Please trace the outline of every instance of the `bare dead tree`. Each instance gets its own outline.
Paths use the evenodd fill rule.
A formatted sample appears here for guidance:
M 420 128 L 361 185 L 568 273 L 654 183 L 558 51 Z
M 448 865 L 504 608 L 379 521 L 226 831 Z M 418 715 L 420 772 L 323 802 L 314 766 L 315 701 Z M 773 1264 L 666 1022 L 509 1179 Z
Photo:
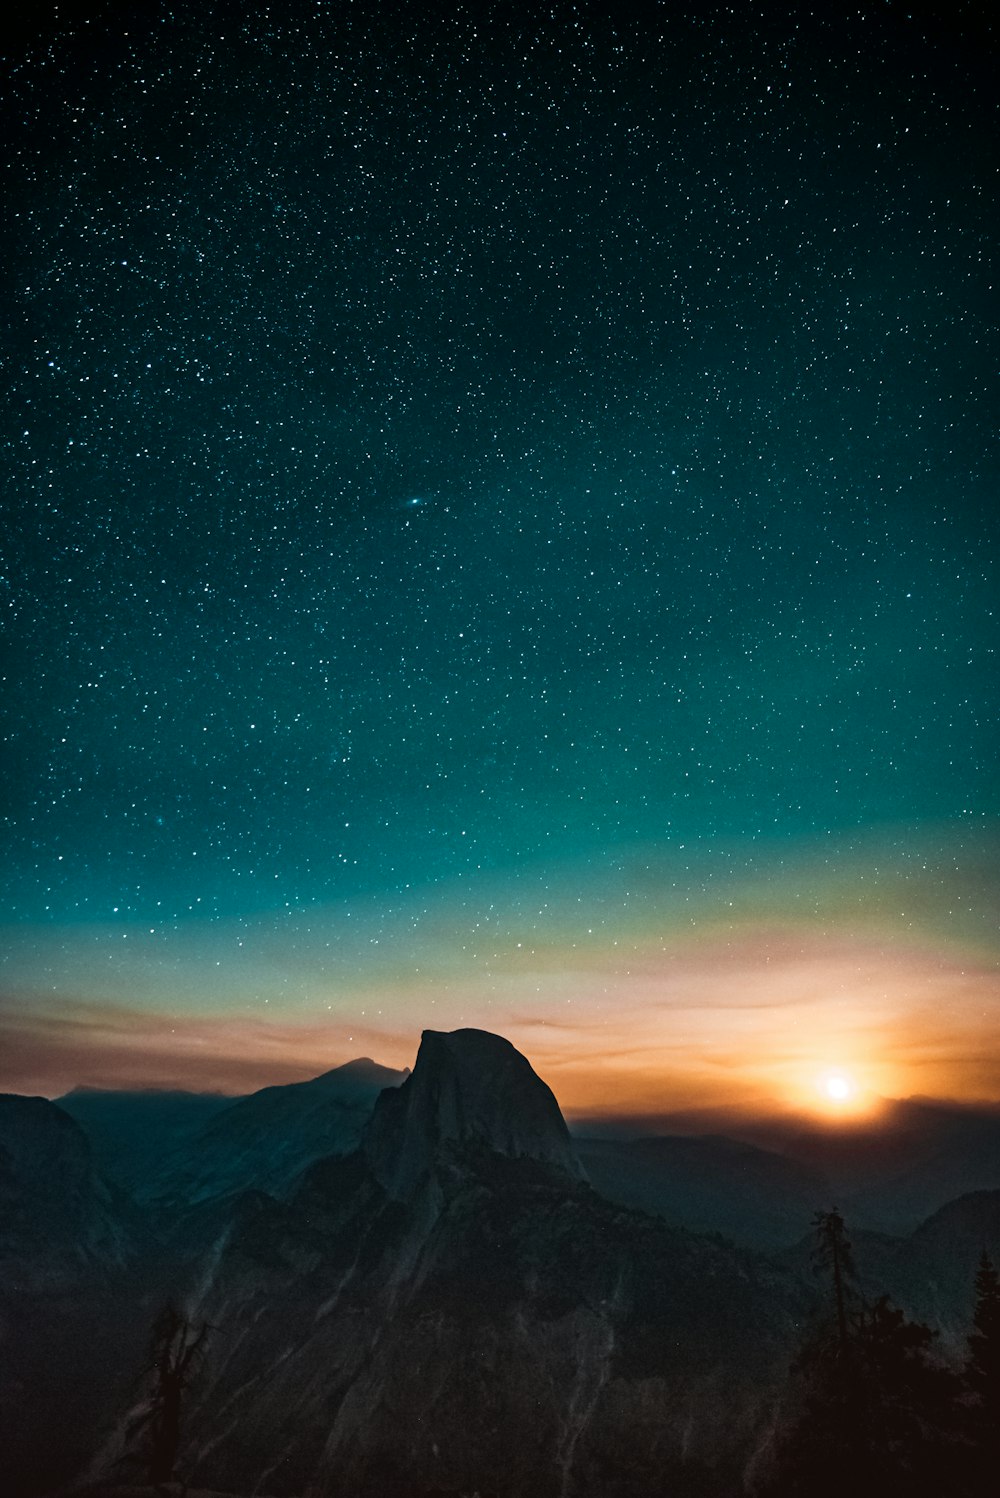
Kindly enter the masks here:
M 144 1373 L 152 1376 L 152 1387 L 146 1407 L 132 1424 L 131 1434 L 136 1437 L 142 1430 L 148 1433 L 148 1480 L 155 1485 L 168 1483 L 173 1478 L 179 1449 L 184 1395 L 201 1364 L 210 1327 L 206 1322 L 197 1328 L 172 1306 L 168 1306 L 158 1316 L 153 1328 L 148 1361 Z

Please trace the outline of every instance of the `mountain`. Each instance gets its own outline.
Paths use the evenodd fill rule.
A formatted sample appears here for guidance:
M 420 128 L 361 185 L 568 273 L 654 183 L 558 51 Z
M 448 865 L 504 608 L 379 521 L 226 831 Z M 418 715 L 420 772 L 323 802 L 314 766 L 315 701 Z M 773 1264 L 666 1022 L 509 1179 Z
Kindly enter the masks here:
M 940 1330 L 946 1346 L 964 1357 L 965 1339 L 971 1328 L 976 1271 L 982 1254 L 986 1252 L 1000 1266 L 1000 1190 L 967 1193 L 936 1212 L 897 1248 L 883 1268 L 882 1277 L 891 1296 L 912 1315 Z
M 350 1062 L 309 1081 L 265 1088 L 220 1110 L 200 1129 L 184 1138 L 136 1190 L 137 1199 L 166 1207 L 203 1202 L 212 1198 L 250 1189 L 283 1196 L 306 1167 L 326 1155 L 344 1155 L 356 1149 L 380 1092 L 400 1086 L 409 1072 L 389 1070 L 366 1058 Z
M 507 1040 L 469 1029 L 423 1034 L 412 1076 L 357 1061 L 304 1084 L 269 1089 L 221 1108 L 192 1131 L 183 1127 L 158 1171 L 141 1185 L 146 1225 L 128 1196 L 102 1180 L 83 1132 L 62 1110 L 39 1099 L 0 1099 L 0 1341 L 18 1353 L 0 1374 L 0 1400 L 14 1432 L 4 1456 L 7 1487 L 20 1498 L 40 1498 L 88 1464 L 95 1494 L 147 1476 L 136 1417 L 151 1410 L 149 1331 L 167 1304 L 206 1334 L 206 1360 L 182 1398 L 177 1474 L 195 1490 L 292 1498 L 425 1498 L 476 1493 L 483 1498 L 644 1498 L 661 1490 L 683 1498 L 728 1498 L 764 1469 L 783 1410 L 789 1364 L 824 1298 L 801 1227 L 830 1196 L 815 1157 L 861 1191 L 939 1162 L 950 1124 L 919 1108 L 869 1160 L 857 1140 L 805 1144 L 813 1164 L 733 1138 L 571 1139 L 552 1092 Z M 942 1327 L 945 1347 L 960 1356 L 970 1314 L 975 1266 L 983 1247 L 1000 1256 L 1000 1189 L 962 1196 L 906 1234 L 872 1233 L 847 1220 L 867 1294 L 889 1293 L 909 1312 Z M 720 1228 L 755 1243 L 803 1240 L 777 1257 L 724 1241 Z M 163 1105 L 168 1135 L 189 1104 Z
M 829 1199 L 829 1187 L 821 1174 L 780 1154 L 725 1137 L 674 1137 L 626 1140 L 575 1138 L 576 1151 L 594 1188 L 609 1200 L 660 1216 L 668 1222 L 700 1232 L 718 1232 L 742 1244 L 762 1249 L 782 1247 L 801 1239 L 817 1210 Z
M 855 1227 L 851 1218 L 844 1213 L 856 1273 L 850 1284 L 851 1292 L 870 1302 L 886 1294 L 912 1318 L 928 1325 L 940 1334 L 942 1351 L 960 1363 L 966 1355 L 965 1340 L 971 1328 L 976 1271 L 982 1254 L 986 1251 L 996 1264 L 1000 1264 L 1000 1190 L 969 1193 L 949 1202 L 907 1235 L 891 1235 Z M 780 1260 L 805 1280 L 813 1273 L 815 1258 L 812 1234 L 781 1254 Z
M 133 1313 L 138 1300 L 136 1271 L 151 1245 L 129 1201 L 98 1175 L 87 1138 L 74 1120 L 46 1099 L 5 1095 L 0 1097 L 0 1350 L 0 1407 L 3 1411 L 3 1461 L 5 1492 L 38 1492 L 58 1486 L 70 1476 L 92 1447 L 94 1432 L 117 1399 L 123 1397 L 141 1353 L 140 1324 Z
M 847 1218 L 857 1227 L 904 1236 L 957 1195 L 1000 1188 L 1000 1112 L 996 1108 L 965 1106 L 917 1098 L 887 1103 L 877 1120 L 870 1123 L 836 1128 L 770 1122 L 744 1128 L 745 1138 L 780 1153 L 828 1180 L 830 1200 L 836 1200 Z
M 233 1106 L 234 1098 L 216 1094 L 202 1094 L 183 1091 L 119 1091 L 79 1088 L 57 1100 L 58 1106 L 82 1127 L 90 1141 L 96 1164 L 105 1177 L 130 1191 L 140 1188 L 153 1172 L 160 1169 L 164 1159 L 182 1143 L 192 1139 L 215 1115 Z
M 654 1490 L 706 1495 L 732 1493 L 766 1416 L 810 1299 L 791 1274 L 748 1252 L 677 1229 L 604 1200 L 587 1184 L 555 1100 L 524 1058 L 500 1037 L 468 1030 L 424 1035 L 412 1076 L 396 1090 L 382 1093 L 357 1152 L 316 1161 L 284 1200 L 246 1194 L 189 1284 L 186 1308 L 193 1325 L 211 1326 L 207 1366 L 186 1413 L 179 1470 L 197 1488 L 359 1498 L 444 1493 L 642 1498 Z
M 884 1159 L 876 1171 L 855 1165 L 845 1180 L 844 1205 L 866 1224 L 889 1231 L 908 1231 L 958 1196 L 1000 1188 L 1000 1114 L 995 1110 L 958 1107 L 924 1100 L 909 1100 L 895 1105 L 890 1117 Z
M 5 1288 L 28 1293 L 53 1292 L 75 1284 L 83 1273 L 122 1267 L 134 1250 L 134 1243 L 123 1220 L 122 1204 L 96 1170 L 90 1145 L 82 1129 L 56 1105 L 42 1098 L 0 1095 L 0 1270 Z
M 450 1033 L 424 1031 L 413 1075 L 398 1091 L 379 1097 L 365 1141 L 365 1154 L 373 1175 L 393 1197 L 408 1198 L 425 1176 L 452 1160 L 459 1162 L 473 1148 L 513 1158 L 529 1158 L 552 1167 L 576 1181 L 584 1174 L 555 1098 L 521 1054 L 505 1039 L 480 1030 L 465 1029 Z

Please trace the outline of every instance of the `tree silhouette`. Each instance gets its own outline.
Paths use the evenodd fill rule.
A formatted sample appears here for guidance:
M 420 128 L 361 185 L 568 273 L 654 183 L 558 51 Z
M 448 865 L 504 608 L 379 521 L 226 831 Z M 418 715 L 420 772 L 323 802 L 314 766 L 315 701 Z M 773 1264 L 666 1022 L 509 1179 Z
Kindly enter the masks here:
M 933 1356 L 934 1331 L 909 1319 L 884 1296 L 868 1305 L 857 1294 L 852 1251 L 842 1216 L 835 1210 L 817 1214 L 815 1262 L 830 1278 L 830 1308 L 795 1360 L 791 1389 L 794 1412 L 780 1444 L 769 1498 L 930 1498 L 960 1492 L 954 1480 L 962 1461 L 956 1411 L 960 1385 L 957 1376 Z
M 966 1366 L 966 1380 L 973 1399 L 970 1424 L 975 1451 L 973 1491 L 994 1494 L 1000 1484 L 1000 1274 L 985 1251 L 980 1260 L 975 1280 L 976 1299 L 973 1317 L 973 1330 L 967 1338 L 969 1354 Z
M 834 1208 L 827 1212 L 818 1212 L 814 1218 L 815 1242 L 813 1253 L 814 1263 L 819 1270 L 830 1270 L 836 1314 L 837 1340 L 841 1355 L 847 1356 L 850 1345 L 848 1330 L 847 1305 L 849 1290 L 848 1281 L 856 1278 L 852 1248 L 846 1232 L 845 1222 L 838 1210 Z
M 933 1355 L 937 1333 L 922 1323 L 911 1321 L 883 1295 L 873 1305 L 863 1307 L 857 1318 L 857 1344 L 864 1430 L 862 1436 L 868 1455 L 870 1472 L 886 1492 L 933 1495 L 958 1492 L 960 1457 L 958 1407 L 961 1384 L 956 1373 Z
M 971 1387 L 986 1407 L 995 1412 L 998 1427 L 1000 1427 L 1000 1276 L 988 1255 L 984 1252 L 981 1257 L 975 1280 L 976 1301 L 973 1319 L 974 1330 L 967 1339 L 969 1350 L 967 1376 Z
M 145 1429 L 148 1433 L 148 1480 L 155 1485 L 169 1482 L 173 1477 L 179 1448 L 183 1397 L 203 1358 L 209 1327 L 205 1322 L 197 1329 L 172 1306 L 168 1306 L 159 1315 L 153 1327 L 146 1373 L 151 1374 L 153 1384 L 147 1406 L 132 1425 L 132 1434 Z

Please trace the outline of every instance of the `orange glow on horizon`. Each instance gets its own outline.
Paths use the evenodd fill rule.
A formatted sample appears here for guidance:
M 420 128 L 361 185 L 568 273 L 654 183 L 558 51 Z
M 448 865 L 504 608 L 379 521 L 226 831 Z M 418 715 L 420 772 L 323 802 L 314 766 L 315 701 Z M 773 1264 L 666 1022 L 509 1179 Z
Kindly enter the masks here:
M 827 1066 L 813 1074 L 802 1088 L 791 1097 L 790 1102 L 794 1109 L 829 1124 L 847 1123 L 851 1124 L 874 1119 L 881 1110 L 887 1097 L 898 1095 L 898 1088 L 892 1089 L 891 1082 L 886 1090 L 878 1091 L 866 1078 L 881 1069 L 855 1064 L 848 1066 Z
M 178 1087 L 238 1093 L 313 1076 L 361 1055 L 395 1068 L 413 1065 L 422 1029 L 484 1028 L 504 1036 L 525 1054 L 569 1115 L 663 1115 L 697 1109 L 788 1113 L 838 1124 L 876 1116 L 879 1099 L 920 1095 L 966 1101 L 1000 1101 L 1000 975 L 996 951 L 978 942 L 961 946 L 866 912 L 865 922 L 843 926 L 824 918 L 735 920 L 730 914 L 682 924 L 650 902 L 634 918 L 600 922 L 601 901 L 593 894 L 541 919 L 543 904 L 524 899 L 482 934 L 483 910 L 436 906 L 425 922 L 404 907 L 389 925 L 359 920 L 355 946 L 331 959 L 331 935 L 339 931 L 337 909 L 287 920 L 280 943 L 272 924 L 197 925 L 175 938 L 131 929 L 127 939 L 95 928 L 11 929 L 0 1023 L 0 1088 L 55 1096 L 75 1086 Z M 37 951 L 45 953 L 44 984 L 38 978 Z

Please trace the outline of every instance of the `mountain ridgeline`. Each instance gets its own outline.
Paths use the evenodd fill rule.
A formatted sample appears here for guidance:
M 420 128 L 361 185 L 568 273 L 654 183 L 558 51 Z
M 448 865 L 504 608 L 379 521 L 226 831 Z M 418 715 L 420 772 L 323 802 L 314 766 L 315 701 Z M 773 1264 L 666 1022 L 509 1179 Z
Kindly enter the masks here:
M 0 1318 L 7 1346 L 26 1350 L 0 1367 L 8 1481 L 17 1498 L 63 1490 L 99 1495 L 175 1476 L 195 1490 L 286 1498 L 416 1498 L 430 1494 L 509 1498 L 646 1498 L 655 1494 L 781 1497 L 803 1491 L 779 1460 L 802 1461 L 791 1364 L 832 1312 L 805 1240 L 828 1185 L 814 1165 L 735 1140 L 573 1140 L 550 1089 L 507 1041 L 479 1030 L 424 1033 L 412 1075 L 358 1060 L 310 1081 L 235 1099 L 74 1092 L 59 1105 L 17 1096 L 0 1100 Z M 1000 1189 L 952 1201 L 910 1235 L 856 1234 L 855 1247 L 869 1281 L 851 1294 L 891 1293 L 899 1305 L 942 1329 L 941 1347 L 958 1367 L 971 1321 L 976 1265 L 984 1251 L 1000 1259 Z
M 331 1154 L 345 1154 L 356 1148 L 381 1090 L 398 1086 L 408 1073 L 393 1071 L 361 1058 L 305 1082 L 267 1088 L 237 1100 L 186 1093 L 122 1094 L 76 1091 L 60 1103 L 95 1138 L 104 1170 L 133 1191 L 138 1200 L 171 1208 L 252 1188 L 281 1195 L 310 1162 Z

